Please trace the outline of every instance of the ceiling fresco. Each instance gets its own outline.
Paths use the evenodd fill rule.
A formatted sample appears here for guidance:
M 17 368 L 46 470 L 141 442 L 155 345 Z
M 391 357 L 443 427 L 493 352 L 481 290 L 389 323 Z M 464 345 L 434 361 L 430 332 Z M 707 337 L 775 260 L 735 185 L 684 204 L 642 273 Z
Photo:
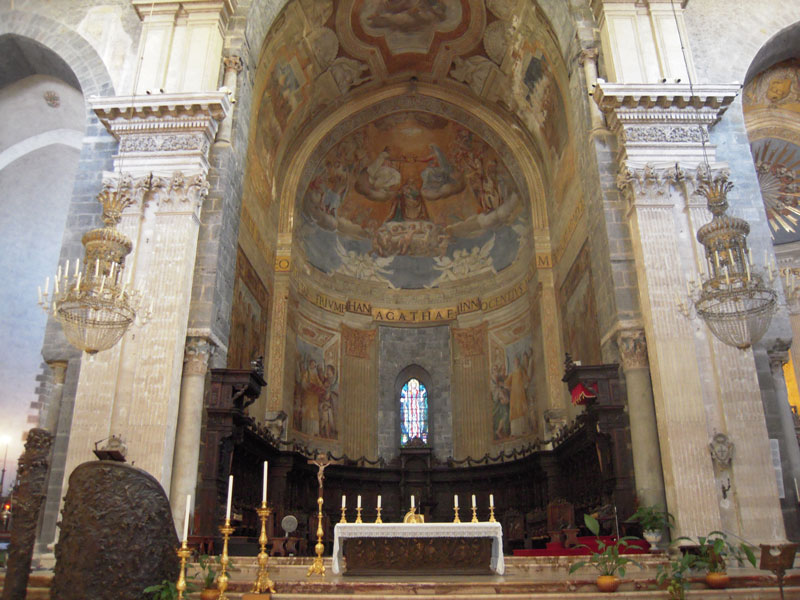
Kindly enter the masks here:
M 786 243 L 800 240 L 800 59 L 790 59 L 774 66 L 753 78 L 746 86 L 743 97 L 743 110 L 749 123 L 757 123 L 748 133 L 752 140 L 751 147 L 773 241 L 777 244 Z M 794 123 L 795 127 L 788 127 L 787 123 Z
M 342 275 L 399 289 L 430 288 L 480 275 L 491 275 L 511 265 L 520 254 L 529 252 L 530 229 L 528 203 L 500 154 L 473 130 L 450 118 L 418 110 L 403 110 L 372 120 L 345 136 L 327 151 L 313 171 L 301 201 L 302 224 L 298 235 L 308 262 L 328 275 Z

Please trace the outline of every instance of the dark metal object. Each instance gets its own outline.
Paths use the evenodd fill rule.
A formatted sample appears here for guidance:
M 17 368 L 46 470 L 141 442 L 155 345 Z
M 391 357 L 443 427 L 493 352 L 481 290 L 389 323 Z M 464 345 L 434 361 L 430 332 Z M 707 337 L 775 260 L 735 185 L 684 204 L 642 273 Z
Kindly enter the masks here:
M 54 600 L 140 600 L 146 587 L 166 580 L 177 581 L 179 562 L 175 550 L 178 544 L 168 499 L 163 489 L 153 476 L 126 463 L 107 461 L 91 461 L 78 466 L 71 475 L 62 515 L 60 538 L 55 548 L 56 563 L 51 595 Z
M 398 574 L 408 575 L 439 574 L 445 573 L 449 575 L 491 574 L 492 538 L 482 537 L 443 537 L 396 538 L 363 537 L 344 540 L 343 553 L 346 559 L 346 575 L 375 575 Z
M 45 488 L 51 447 L 54 436 L 43 429 L 35 428 L 29 431 L 24 451 L 20 459 L 18 469 L 19 487 L 14 497 L 13 504 L 14 525 L 12 529 L 8 564 L 2 598 L 4 600 L 17 600 L 25 597 L 30 571 L 39 511 L 45 496 Z

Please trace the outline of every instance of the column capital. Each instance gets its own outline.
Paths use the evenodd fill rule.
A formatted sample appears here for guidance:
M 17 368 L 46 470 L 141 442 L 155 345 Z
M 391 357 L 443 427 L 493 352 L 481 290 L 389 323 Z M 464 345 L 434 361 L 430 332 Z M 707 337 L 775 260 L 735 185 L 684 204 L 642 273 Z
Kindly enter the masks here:
M 582 50 L 578 56 L 579 64 L 583 65 L 587 61 L 596 61 L 599 56 L 599 49 L 596 47 L 590 47 Z
M 646 339 L 645 334 L 643 329 L 628 329 L 617 332 L 617 343 L 620 353 L 623 370 L 648 368 L 649 366 Z
M 792 341 L 777 339 L 771 348 L 767 352 L 769 358 L 770 370 L 778 373 L 789 360 L 789 354 L 788 352 Z
M 216 349 L 216 346 L 208 338 L 198 337 L 188 337 L 186 342 L 184 356 L 184 375 L 197 375 L 204 376 L 207 371 L 209 359 Z
M 53 373 L 53 380 L 54 384 L 59 385 L 65 382 L 66 371 L 68 366 L 68 361 L 55 360 L 47 362 Z
M 223 64 L 225 71 L 233 71 L 237 73 L 241 72 L 244 66 L 242 58 L 239 56 L 232 55 L 234 56 L 227 56 L 223 58 Z

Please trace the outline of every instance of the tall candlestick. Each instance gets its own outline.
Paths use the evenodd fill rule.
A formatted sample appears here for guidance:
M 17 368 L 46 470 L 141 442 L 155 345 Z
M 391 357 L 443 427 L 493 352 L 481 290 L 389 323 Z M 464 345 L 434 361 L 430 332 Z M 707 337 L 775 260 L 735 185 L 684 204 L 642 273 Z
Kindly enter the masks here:
M 264 461 L 263 479 L 262 492 L 262 502 L 266 503 L 267 499 L 267 491 L 268 469 L 268 462 Z
M 186 501 L 186 509 L 184 521 L 184 524 L 182 541 L 185 542 L 188 540 L 188 531 L 189 521 L 191 506 L 191 495 L 189 494 Z
M 229 482 L 227 498 L 226 515 L 226 520 L 228 521 L 230 520 L 232 499 L 233 475 L 229 475 Z

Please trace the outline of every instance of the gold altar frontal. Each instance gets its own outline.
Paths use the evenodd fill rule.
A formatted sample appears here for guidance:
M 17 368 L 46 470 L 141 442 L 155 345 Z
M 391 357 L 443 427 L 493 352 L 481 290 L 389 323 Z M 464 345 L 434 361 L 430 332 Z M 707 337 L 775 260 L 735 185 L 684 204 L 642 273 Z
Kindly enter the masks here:
M 343 554 L 346 561 L 345 576 L 364 575 L 380 576 L 396 574 L 411 575 L 432 575 L 445 573 L 449 575 L 491 575 L 492 539 L 485 537 L 413 537 L 407 538 L 385 537 L 346 538 L 343 542 Z

